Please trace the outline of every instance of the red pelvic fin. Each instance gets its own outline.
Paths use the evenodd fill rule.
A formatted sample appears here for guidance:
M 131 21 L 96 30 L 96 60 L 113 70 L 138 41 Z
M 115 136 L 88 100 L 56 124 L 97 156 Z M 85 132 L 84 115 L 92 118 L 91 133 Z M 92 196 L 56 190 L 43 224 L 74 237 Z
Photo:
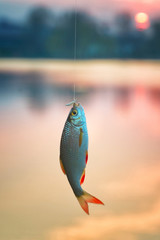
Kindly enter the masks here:
M 88 161 L 88 151 L 86 151 L 86 165 Z

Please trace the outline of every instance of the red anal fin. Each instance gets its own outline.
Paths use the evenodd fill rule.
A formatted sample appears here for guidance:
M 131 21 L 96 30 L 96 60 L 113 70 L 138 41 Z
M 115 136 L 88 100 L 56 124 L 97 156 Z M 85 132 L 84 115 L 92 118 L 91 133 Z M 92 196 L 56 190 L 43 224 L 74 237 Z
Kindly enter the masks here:
M 88 161 L 88 151 L 86 151 L 86 165 Z
M 82 144 L 83 136 L 83 129 L 81 127 L 80 129 L 79 142 L 79 148 Z
M 60 165 L 63 173 L 66 174 L 65 171 L 63 164 L 60 158 Z
M 85 177 L 85 170 L 84 170 L 81 177 L 80 181 L 80 185 L 82 185 L 84 181 Z

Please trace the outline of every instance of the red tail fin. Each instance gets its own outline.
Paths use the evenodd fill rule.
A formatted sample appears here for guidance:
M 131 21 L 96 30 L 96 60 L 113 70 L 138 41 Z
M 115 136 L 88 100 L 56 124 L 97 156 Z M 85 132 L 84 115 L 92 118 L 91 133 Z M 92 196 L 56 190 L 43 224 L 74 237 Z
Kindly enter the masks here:
M 77 197 L 78 200 L 83 210 L 88 214 L 89 214 L 88 203 L 92 203 L 105 205 L 104 204 L 104 203 L 90 194 L 84 191 L 84 194 L 79 197 Z
M 79 197 L 77 197 L 77 198 L 79 202 L 80 205 L 85 212 L 89 215 L 88 203 L 84 200 L 83 195 Z
M 88 193 L 84 191 L 84 193 L 83 198 L 89 203 L 101 204 L 104 205 L 104 203 L 97 198 Z

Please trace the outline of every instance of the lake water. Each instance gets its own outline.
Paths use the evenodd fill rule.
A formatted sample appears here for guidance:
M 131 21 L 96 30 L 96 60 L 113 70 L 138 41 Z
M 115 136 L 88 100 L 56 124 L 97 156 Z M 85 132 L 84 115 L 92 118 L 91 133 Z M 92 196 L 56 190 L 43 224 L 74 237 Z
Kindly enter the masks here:
M 155 76 L 156 80 L 154 83 L 155 65 L 151 63 L 150 73 L 152 77 L 150 82 L 141 76 L 135 75 L 125 68 L 119 76 L 114 77 L 119 80 L 118 84 L 112 83 L 104 84 L 98 79 L 85 84 L 84 76 L 92 76 L 92 61 L 89 68 L 83 69 L 83 75 L 78 74 L 77 89 L 77 96 L 85 110 L 87 120 L 89 136 L 89 159 L 86 170 L 86 176 L 83 188 L 104 202 L 106 206 L 90 204 L 90 215 L 88 216 L 83 212 L 68 183 L 67 179 L 60 169 L 59 160 L 59 147 L 62 130 L 70 108 L 64 105 L 72 100 L 74 72 L 72 72 L 73 79 L 67 81 L 65 72 L 64 77 L 65 81 L 60 81 L 58 76 L 63 76 L 60 68 L 59 75 L 52 72 L 53 81 L 48 81 L 48 75 L 39 70 L 11 71 L 1 68 L 0 77 L 0 157 L 0 239 L 5 240 L 115 240 L 160 240 L 160 108 L 160 85 L 157 80 L 160 75 L 157 71 Z M 126 84 L 127 80 L 121 81 L 125 75 L 132 78 L 132 84 Z M 109 76 L 103 71 L 103 81 Z M 141 63 L 137 62 L 133 64 L 139 68 Z M 143 62 L 143 72 L 146 67 Z M 145 63 L 147 70 L 149 63 Z M 122 65 L 121 61 L 115 64 Z

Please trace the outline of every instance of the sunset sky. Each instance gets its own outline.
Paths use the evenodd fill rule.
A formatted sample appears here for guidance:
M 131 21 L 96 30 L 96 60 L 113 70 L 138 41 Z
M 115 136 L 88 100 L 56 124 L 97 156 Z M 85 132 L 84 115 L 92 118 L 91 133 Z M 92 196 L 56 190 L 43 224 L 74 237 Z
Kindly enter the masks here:
M 159 14 L 160 10 L 160 0 L 90 0 L 86 2 L 86 0 L 77 1 L 77 6 L 79 9 L 86 10 L 92 14 L 103 19 L 107 18 L 112 15 L 116 14 L 116 12 L 122 12 L 126 11 L 132 13 L 130 14 L 135 14 L 138 12 L 146 12 L 151 17 L 157 16 Z M 49 0 L 9 0 L 3 1 L 5 0 L 1 1 L 0 2 L 0 17 L 4 17 L 6 16 L 10 18 L 19 19 L 24 19 L 27 14 L 30 8 L 34 5 L 42 5 L 50 7 L 54 10 L 61 11 L 59 10 L 64 10 L 74 8 L 75 4 L 75 0 L 53 0 L 55 1 Z

